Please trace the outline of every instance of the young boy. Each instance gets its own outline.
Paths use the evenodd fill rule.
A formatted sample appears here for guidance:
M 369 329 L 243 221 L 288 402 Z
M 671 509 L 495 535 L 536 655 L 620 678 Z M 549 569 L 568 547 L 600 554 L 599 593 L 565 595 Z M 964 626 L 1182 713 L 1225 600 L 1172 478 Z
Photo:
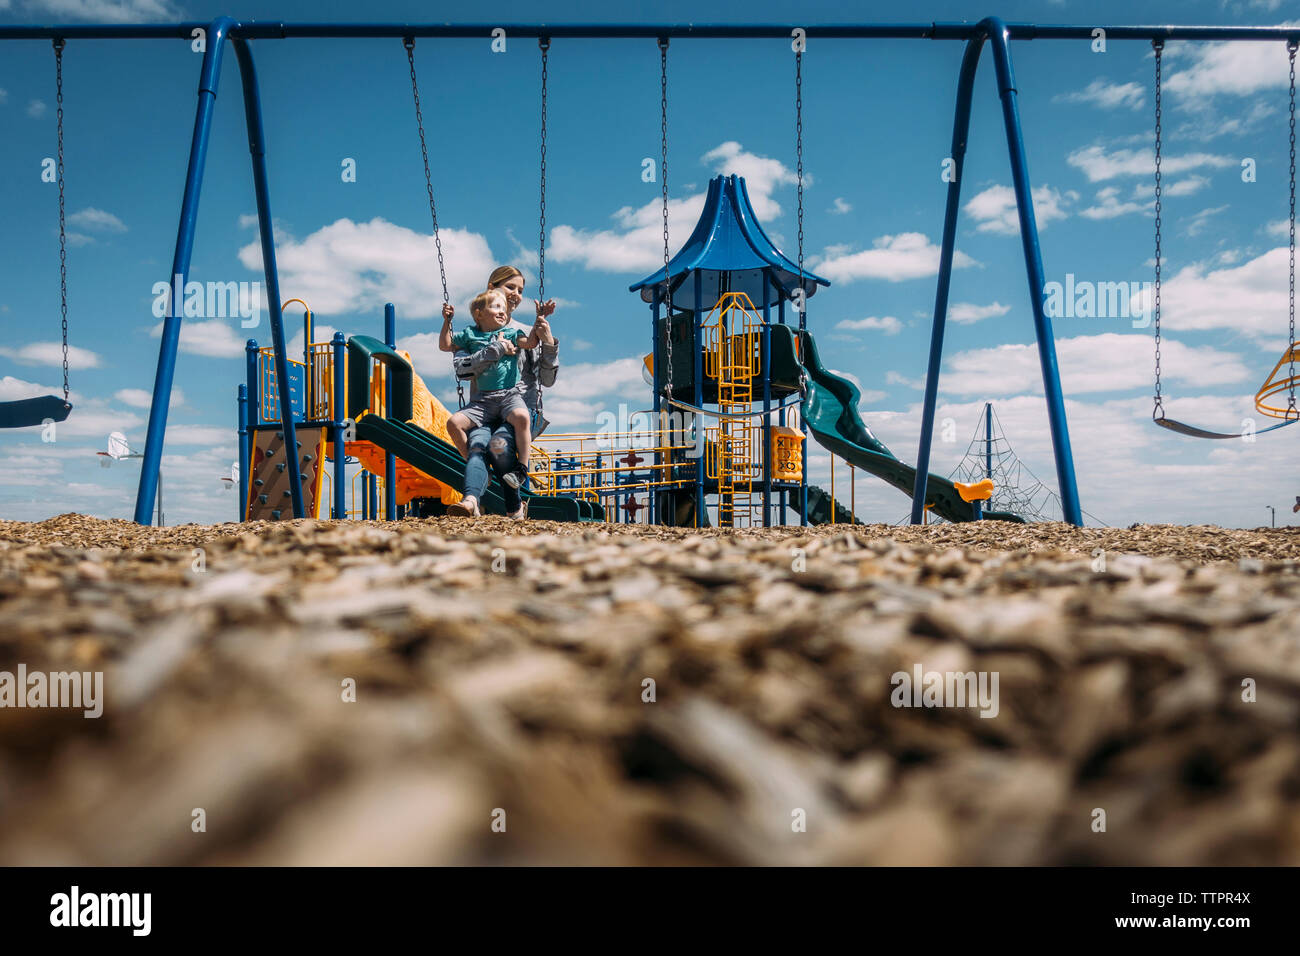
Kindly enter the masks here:
M 516 328 L 507 328 L 509 318 L 505 296 L 500 290 L 490 290 L 477 295 L 469 307 L 476 326 L 453 334 L 450 327 L 454 311 L 450 306 L 444 307 L 444 320 L 438 344 L 443 352 L 477 352 L 499 337 L 505 341 L 506 355 L 475 377 L 475 393 L 468 404 L 448 420 L 448 433 L 462 456 L 467 457 L 467 434 L 474 428 L 485 425 L 494 427 L 502 421 L 514 427 L 520 466 L 502 479 L 517 489 L 526 477 L 531 444 L 530 415 L 523 396 L 523 386 L 520 378 L 518 350 L 534 348 L 539 344 L 539 334 L 535 328 L 526 334 Z

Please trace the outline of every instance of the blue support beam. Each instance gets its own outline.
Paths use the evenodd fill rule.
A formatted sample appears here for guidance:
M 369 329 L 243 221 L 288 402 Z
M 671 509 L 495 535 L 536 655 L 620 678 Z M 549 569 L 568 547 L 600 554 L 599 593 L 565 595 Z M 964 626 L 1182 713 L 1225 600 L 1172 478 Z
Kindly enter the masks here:
M 968 136 L 974 77 L 985 39 L 992 45 L 1016 195 L 1023 247 L 1059 485 L 1065 520 L 1079 527 L 1083 524 L 1051 322 L 1044 310 L 1042 290 L 1044 286 L 1043 268 L 1008 42 L 1007 27 L 997 18 L 988 18 L 980 23 L 983 32 L 971 38 L 966 49 L 960 72 L 952 145 L 953 179 L 949 186 L 929 357 L 910 523 L 923 524 L 940 364 L 948 301 L 965 151 Z
M 708 39 L 790 39 L 793 24 L 646 24 L 430 23 L 426 24 L 370 22 L 340 23 L 288 23 L 280 21 L 257 21 L 235 24 L 229 35 L 243 39 L 439 37 L 490 40 L 493 29 L 503 29 L 508 36 L 535 39 L 656 39 L 660 37 Z M 1107 40 L 1142 40 L 1247 41 L 1300 39 L 1300 27 L 1109 25 L 1046 25 L 1020 22 L 1002 25 L 1011 40 L 1092 40 L 1094 29 L 1105 29 Z M 192 39 L 194 31 L 212 29 L 203 20 L 170 24 L 84 24 L 0 26 L 0 39 Z M 804 25 L 809 39 L 913 39 L 967 41 L 983 33 L 986 20 L 976 24 L 965 22 L 931 22 Z
M 142 525 L 149 526 L 156 495 L 183 311 L 183 291 L 191 260 L 202 180 L 211 128 L 225 37 L 236 24 L 232 18 L 222 17 L 203 27 L 207 30 L 207 42 L 201 67 L 196 114 L 170 279 L 173 285 L 162 333 L 133 520 Z
M 247 490 L 251 484 L 250 465 L 250 436 L 248 412 L 249 408 L 248 385 L 240 384 L 237 391 L 238 419 L 238 450 L 239 454 L 238 479 L 233 490 L 236 494 L 238 511 L 237 523 L 245 521 L 248 496 Z
M 274 363 L 293 515 L 295 519 L 305 517 L 301 457 L 297 443 L 287 355 L 274 243 L 269 185 L 265 157 L 265 138 L 256 71 L 247 39 L 235 38 L 233 43 L 240 68 L 248 139 L 254 179 L 260 239 L 274 354 Z
M 396 482 L 396 456 L 389 451 L 385 456 L 384 498 L 386 520 L 397 521 Z M 396 348 L 395 307 L 393 303 L 386 303 L 384 309 L 385 331 L 385 344 L 391 348 Z M 385 404 L 384 415 L 387 419 L 393 415 L 393 377 L 385 370 Z
M 661 323 L 661 309 L 662 293 L 657 285 L 653 291 L 653 296 L 651 305 L 652 323 L 652 342 L 651 357 L 653 388 L 653 409 L 655 425 L 659 438 L 656 442 L 656 446 L 661 446 L 665 432 L 662 409 L 661 382 L 661 364 L 658 358 Z M 659 520 L 657 500 L 661 494 L 652 490 L 649 495 L 648 508 L 648 522 L 653 525 Z M 655 468 L 653 472 L 655 480 L 661 480 L 665 473 L 658 466 L 663 465 L 664 459 L 662 452 L 656 451 L 654 455 Z M 673 496 L 670 490 L 666 496 L 671 502 Z M 671 467 L 666 471 L 671 478 Z M 670 436 L 669 444 L 675 444 Z
M 696 408 L 703 408 L 703 347 L 701 317 L 703 295 L 702 290 L 702 273 L 697 269 L 694 273 L 692 327 L 694 388 L 692 401 Z M 705 465 L 708 453 L 706 434 L 702 417 L 696 412 L 691 412 L 697 434 L 697 446 L 703 451 L 696 463 L 695 484 L 695 500 L 696 528 L 704 527 L 705 508 L 704 489 Z
M 344 483 L 346 479 L 346 446 L 343 422 L 346 418 L 345 387 L 346 380 L 345 365 L 345 338 L 342 332 L 336 331 L 332 338 L 332 422 L 334 453 L 334 476 L 333 480 L 334 504 L 334 516 L 337 520 L 346 518 L 346 504 Z

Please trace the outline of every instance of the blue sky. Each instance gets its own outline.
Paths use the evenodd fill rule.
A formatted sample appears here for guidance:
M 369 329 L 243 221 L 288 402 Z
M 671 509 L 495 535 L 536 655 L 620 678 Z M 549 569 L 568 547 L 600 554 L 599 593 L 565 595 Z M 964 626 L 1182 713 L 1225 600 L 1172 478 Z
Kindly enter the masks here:
M 158 349 L 152 287 L 168 278 L 193 120 L 199 58 L 185 42 L 70 41 L 65 56 L 65 99 L 73 414 L 48 444 L 35 429 L 1 434 L 0 516 L 35 520 L 67 511 L 129 518 L 139 466 L 129 461 L 102 470 L 94 454 L 117 429 L 141 448 Z M 862 383 L 864 419 L 901 458 L 914 460 L 945 192 L 940 166 L 949 151 L 960 42 L 812 39 L 805 60 L 806 251 L 810 266 L 835 281 L 809 303 L 809 324 L 836 368 Z M 399 340 L 435 392 L 454 402 L 446 356 L 437 353 L 434 313 L 440 302 L 405 56 L 399 40 L 291 40 L 254 43 L 263 99 L 282 294 L 311 302 L 323 332 L 382 334 L 382 303 L 397 303 Z M 1170 416 L 1236 432 L 1286 341 L 1287 87 L 1283 44 L 1171 44 L 1165 55 L 1165 392 Z M 602 411 L 649 405 L 637 358 L 649 349 L 648 309 L 626 288 L 661 262 L 657 183 L 642 182 L 642 159 L 659 156 L 658 53 L 653 41 L 565 41 L 551 46 L 547 290 L 562 301 L 552 324 L 561 342 L 562 374 L 546 405 L 557 430 L 586 430 Z M 1148 43 L 1112 40 L 1101 54 L 1084 41 L 1033 41 L 1012 44 L 1048 281 L 1149 283 L 1152 275 L 1151 161 L 1153 60 Z M 1247 442 L 1195 442 L 1150 425 L 1152 334 L 1124 317 L 1061 316 L 1054 324 L 1084 509 L 1106 522 L 1267 524 L 1270 503 L 1285 524 L 1299 489 L 1293 429 Z M 534 41 L 509 39 L 503 55 L 483 40 L 421 40 L 417 53 L 451 293 L 461 312 L 496 263 L 517 263 L 536 292 L 539 58 Z M 954 441 L 935 440 L 933 471 L 955 467 L 988 399 L 1027 466 L 1056 485 L 992 64 L 986 56 L 978 76 L 938 413 Z M 670 183 L 674 247 L 690 232 L 711 175 L 740 172 L 770 235 L 795 254 L 793 60 L 788 41 L 675 41 L 670 54 Z M 58 390 L 57 191 L 39 175 L 55 144 L 53 54 L 45 41 L 6 41 L 0 73 L 0 251 L 7 280 L 0 284 L 0 400 Z M 270 342 L 265 310 L 259 328 L 242 329 L 238 318 L 186 322 L 164 460 L 168 523 L 230 520 L 236 504 L 218 480 L 235 456 L 235 395 L 247 336 Z M 237 65 L 225 58 L 190 278 L 202 281 L 262 280 Z M 0 0 L 0 22 L 208 19 L 220 13 L 282 20 L 456 20 L 458 8 L 428 3 L 246 3 L 240 8 L 166 0 Z M 458 19 L 501 22 L 785 22 L 791 8 L 773 3 L 501 3 Z M 1264 3 L 1004 3 L 998 12 L 1009 21 L 1279 24 L 1287 11 Z M 987 7 L 941 1 L 900 15 L 896 5 L 862 4 L 851 15 L 861 21 L 979 19 Z M 909 510 L 905 496 L 867 477 L 855 491 L 860 517 L 894 522 Z M 846 20 L 842 4 L 804 2 L 799 26 Z M 811 480 L 824 482 L 830 461 L 813 448 Z M 356 160 L 356 182 L 340 176 L 344 159 Z M 1242 182 L 1245 158 L 1254 159 L 1255 182 Z

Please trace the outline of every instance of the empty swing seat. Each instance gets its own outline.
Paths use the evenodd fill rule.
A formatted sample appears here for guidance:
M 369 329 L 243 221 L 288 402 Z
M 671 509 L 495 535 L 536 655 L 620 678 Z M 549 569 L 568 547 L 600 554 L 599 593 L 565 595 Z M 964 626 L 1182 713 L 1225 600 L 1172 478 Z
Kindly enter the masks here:
M 72 408 L 71 404 L 55 394 L 40 397 L 0 403 L 0 428 L 21 428 L 41 425 L 48 421 L 61 422 L 67 419 Z

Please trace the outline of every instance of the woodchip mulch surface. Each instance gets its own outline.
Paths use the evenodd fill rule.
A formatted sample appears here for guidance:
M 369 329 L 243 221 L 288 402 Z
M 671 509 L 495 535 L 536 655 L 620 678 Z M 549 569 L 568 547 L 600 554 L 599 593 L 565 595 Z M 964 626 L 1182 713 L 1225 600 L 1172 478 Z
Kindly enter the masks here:
M 87 720 L 77 708 L 0 707 L 0 864 L 1210 864 L 1300 864 L 1300 529 L 1137 526 L 1128 530 L 1005 524 L 709 531 L 444 518 L 395 522 L 294 522 L 164 528 L 67 515 L 37 523 L 0 521 L 0 672 L 103 672 L 103 717 Z M 898 679 L 920 672 L 997 674 L 997 715 L 972 707 L 896 707 Z M 206 832 L 193 831 L 195 809 L 204 810 Z

